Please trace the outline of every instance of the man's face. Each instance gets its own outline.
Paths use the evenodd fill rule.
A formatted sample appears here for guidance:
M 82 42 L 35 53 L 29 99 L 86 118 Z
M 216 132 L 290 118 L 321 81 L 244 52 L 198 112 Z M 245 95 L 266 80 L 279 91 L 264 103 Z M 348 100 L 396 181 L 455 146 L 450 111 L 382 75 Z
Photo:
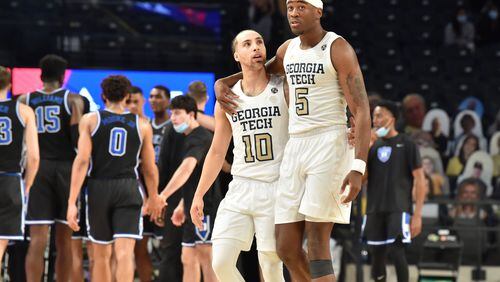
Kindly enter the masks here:
M 422 165 L 424 172 L 428 175 L 432 175 L 432 174 L 434 171 L 434 166 L 432 160 L 429 158 L 423 158 L 422 161 Z
M 166 111 L 169 105 L 170 100 L 166 97 L 165 92 L 161 90 L 156 88 L 153 88 L 150 93 L 149 100 L 149 102 L 151 106 L 152 111 L 155 113 L 162 113 Z
M 143 113 L 143 109 L 145 101 L 144 96 L 140 93 L 131 93 L 129 97 L 126 102 L 126 105 L 130 112 L 134 114 L 141 115 L 142 117 Z
M 463 146 L 463 150 L 464 154 L 468 156 L 469 155 L 476 151 L 478 148 L 478 143 L 476 139 L 471 137 L 472 138 L 467 138 L 464 142 Z
M 464 187 L 463 188 L 460 199 L 466 201 L 477 201 L 479 198 L 479 192 L 477 186 L 472 184 L 469 184 Z
M 317 8 L 306 2 L 302 0 L 290 0 L 287 4 L 287 16 L 290 27 L 292 32 L 296 35 L 301 35 L 312 28 L 316 22 L 316 21 L 320 19 L 322 14 L 322 10 Z
M 425 114 L 425 105 L 418 99 L 414 98 L 407 100 L 404 106 L 404 112 L 406 123 L 414 127 L 421 128 Z
M 187 122 L 189 125 L 191 121 L 194 120 L 194 113 L 187 113 L 186 110 L 182 109 L 172 109 L 171 112 L 171 120 L 173 125 L 176 126 L 177 126 L 185 122 Z
M 461 126 L 465 134 L 472 132 L 472 131 L 475 126 L 475 122 L 472 116 L 467 114 L 468 115 L 464 115 L 461 121 Z
M 262 36 L 258 33 L 249 29 L 248 31 L 244 31 L 238 35 L 236 39 L 237 43 L 235 50 L 234 56 L 235 60 L 239 62 L 243 66 L 251 68 L 259 68 L 263 67 L 266 61 L 266 48 Z
M 392 120 L 393 121 L 394 117 L 393 117 L 391 112 L 385 108 L 384 107 L 376 106 L 373 115 L 373 124 L 375 129 L 378 129 L 382 127 L 387 127 L 392 130 L 393 124 Z

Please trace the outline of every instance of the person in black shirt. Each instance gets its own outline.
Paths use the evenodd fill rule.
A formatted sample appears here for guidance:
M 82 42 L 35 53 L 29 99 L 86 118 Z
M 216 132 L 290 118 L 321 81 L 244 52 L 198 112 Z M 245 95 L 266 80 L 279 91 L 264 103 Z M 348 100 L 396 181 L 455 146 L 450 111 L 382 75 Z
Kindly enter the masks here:
M 67 222 L 75 232 L 79 229 L 76 202 L 90 164 L 89 178 L 87 190 L 87 206 L 88 236 L 93 243 L 93 256 L 94 262 L 92 280 L 99 281 L 111 281 L 110 261 L 113 247 L 117 263 L 114 278 L 118 281 L 132 281 L 134 276 L 134 268 L 133 255 L 135 240 L 142 238 L 142 217 L 143 195 L 138 182 L 139 157 L 149 196 L 146 205 L 145 212 L 155 218 L 159 217 L 165 204 L 158 195 L 158 173 L 154 160 L 154 151 L 152 141 L 152 128 L 147 120 L 125 111 L 125 101 L 130 83 L 128 79 L 122 76 L 110 76 L 101 83 L 107 109 L 85 115 L 80 123 L 79 129 L 78 154 L 73 164 L 71 179 L 71 190 L 68 202 Z
M 195 227 L 190 218 L 190 208 L 197 185 L 200 178 L 204 161 L 207 154 L 213 137 L 212 133 L 200 125 L 196 120 L 197 112 L 197 108 L 195 100 L 188 96 L 179 96 L 171 100 L 171 120 L 175 131 L 185 135 L 185 140 L 182 149 L 179 153 L 182 158 L 182 162 L 177 169 L 161 194 L 164 198 L 168 199 L 173 193 L 182 188 L 182 200 L 173 215 L 172 220 L 175 225 L 183 224 L 182 256 L 182 260 L 184 271 L 183 281 L 199 281 L 199 268 L 201 267 L 203 274 L 203 281 L 217 281 L 216 277 L 211 265 L 211 233 L 214 220 L 213 203 L 213 194 L 206 195 L 205 199 L 205 208 L 204 229 L 201 230 Z
M 31 108 L 12 99 L 7 99 L 7 93 L 11 85 L 11 76 L 9 71 L 0 65 L 0 156 L 3 156 L 0 160 L 0 203 L 1 207 L 0 220 L 0 261 L 2 261 L 3 256 L 8 244 L 9 240 L 24 240 L 24 208 L 25 192 L 28 192 L 32 185 L 39 165 L 39 153 L 37 132 L 34 112 Z M 24 139 L 26 143 L 27 154 L 26 155 L 27 165 L 25 173 L 25 179 L 23 180 L 21 174 L 22 170 L 21 163 Z
M 417 146 L 407 135 L 398 133 L 394 127 L 398 114 L 398 107 L 390 101 L 381 101 L 374 110 L 373 121 L 377 137 L 370 149 L 368 157 L 367 177 L 368 181 L 367 196 L 367 210 L 363 225 L 363 238 L 372 248 L 372 278 L 376 281 L 386 281 L 385 269 L 387 252 L 391 249 L 397 274 L 398 281 L 408 281 L 408 267 L 403 243 L 411 243 L 411 238 L 418 235 L 421 231 L 421 213 L 426 191 L 424 173 L 422 168 L 420 155 Z M 412 190 L 415 190 L 416 197 L 415 202 L 417 206 L 413 212 Z

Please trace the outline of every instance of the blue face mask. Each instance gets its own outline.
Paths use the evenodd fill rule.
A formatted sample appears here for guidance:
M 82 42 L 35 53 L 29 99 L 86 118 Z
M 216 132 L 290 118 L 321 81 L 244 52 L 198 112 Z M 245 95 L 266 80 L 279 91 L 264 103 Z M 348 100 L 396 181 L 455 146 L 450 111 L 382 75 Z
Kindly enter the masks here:
M 496 10 L 490 10 L 488 13 L 489 18 L 492 20 L 496 20 L 498 17 L 498 11 Z
M 389 132 L 390 131 L 389 128 L 385 127 L 380 127 L 382 128 L 377 129 L 375 133 L 378 136 L 376 137 L 382 138 L 386 136 Z
M 182 123 L 178 125 L 173 125 L 174 130 L 178 133 L 183 133 L 189 128 L 189 124 L 187 122 L 183 122 L 185 123 Z
M 457 16 L 457 21 L 461 23 L 465 23 L 467 20 L 467 16 L 465 15 L 461 15 Z

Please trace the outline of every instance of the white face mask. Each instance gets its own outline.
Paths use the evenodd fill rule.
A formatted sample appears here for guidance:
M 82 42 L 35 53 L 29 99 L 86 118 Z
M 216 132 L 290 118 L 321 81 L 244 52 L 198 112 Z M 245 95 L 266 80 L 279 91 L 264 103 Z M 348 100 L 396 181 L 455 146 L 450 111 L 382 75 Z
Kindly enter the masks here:
M 189 124 L 186 122 L 184 122 L 178 125 L 173 125 L 174 130 L 178 133 L 183 133 L 189 128 Z

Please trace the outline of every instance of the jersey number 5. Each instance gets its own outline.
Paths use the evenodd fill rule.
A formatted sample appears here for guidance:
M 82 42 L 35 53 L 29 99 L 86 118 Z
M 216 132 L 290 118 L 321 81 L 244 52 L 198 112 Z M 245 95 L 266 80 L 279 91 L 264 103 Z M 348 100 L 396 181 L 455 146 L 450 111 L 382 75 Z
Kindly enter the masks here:
M 11 119 L 8 117 L 0 117 L 0 145 L 9 145 L 12 141 L 12 126 Z
M 127 132 L 124 128 L 118 127 L 112 129 L 110 134 L 109 147 L 109 152 L 112 156 L 116 156 L 119 157 L 124 155 L 126 151 Z
M 296 88 L 295 91 L 295 98 L 296 114 L 299 116 L 309 115 L 309 104 L 308 100 L 306 96 L 308 95 L 308 88 Z
M 36 118 L 37 122 L 37 129 L 38 133 L 46 133 L 44 132 L 52 133 L 57 133 L 60 129 L 60 121 L 59 117 L 60 111 L 60 106 L 40 106 L 35 109 Z
M 258 161 L 266 161 L 274 159 L 273 155 L 272 144 L 272 136 L 266 132 L 261 134 L 255 134 L 254 139 L 255 155 Z M 242 138 L 245 145 L 245 162 L 250 163 L 255 162 L 254 154 L 252 151 L 252 141 L 250 135 L 243 135 Z

